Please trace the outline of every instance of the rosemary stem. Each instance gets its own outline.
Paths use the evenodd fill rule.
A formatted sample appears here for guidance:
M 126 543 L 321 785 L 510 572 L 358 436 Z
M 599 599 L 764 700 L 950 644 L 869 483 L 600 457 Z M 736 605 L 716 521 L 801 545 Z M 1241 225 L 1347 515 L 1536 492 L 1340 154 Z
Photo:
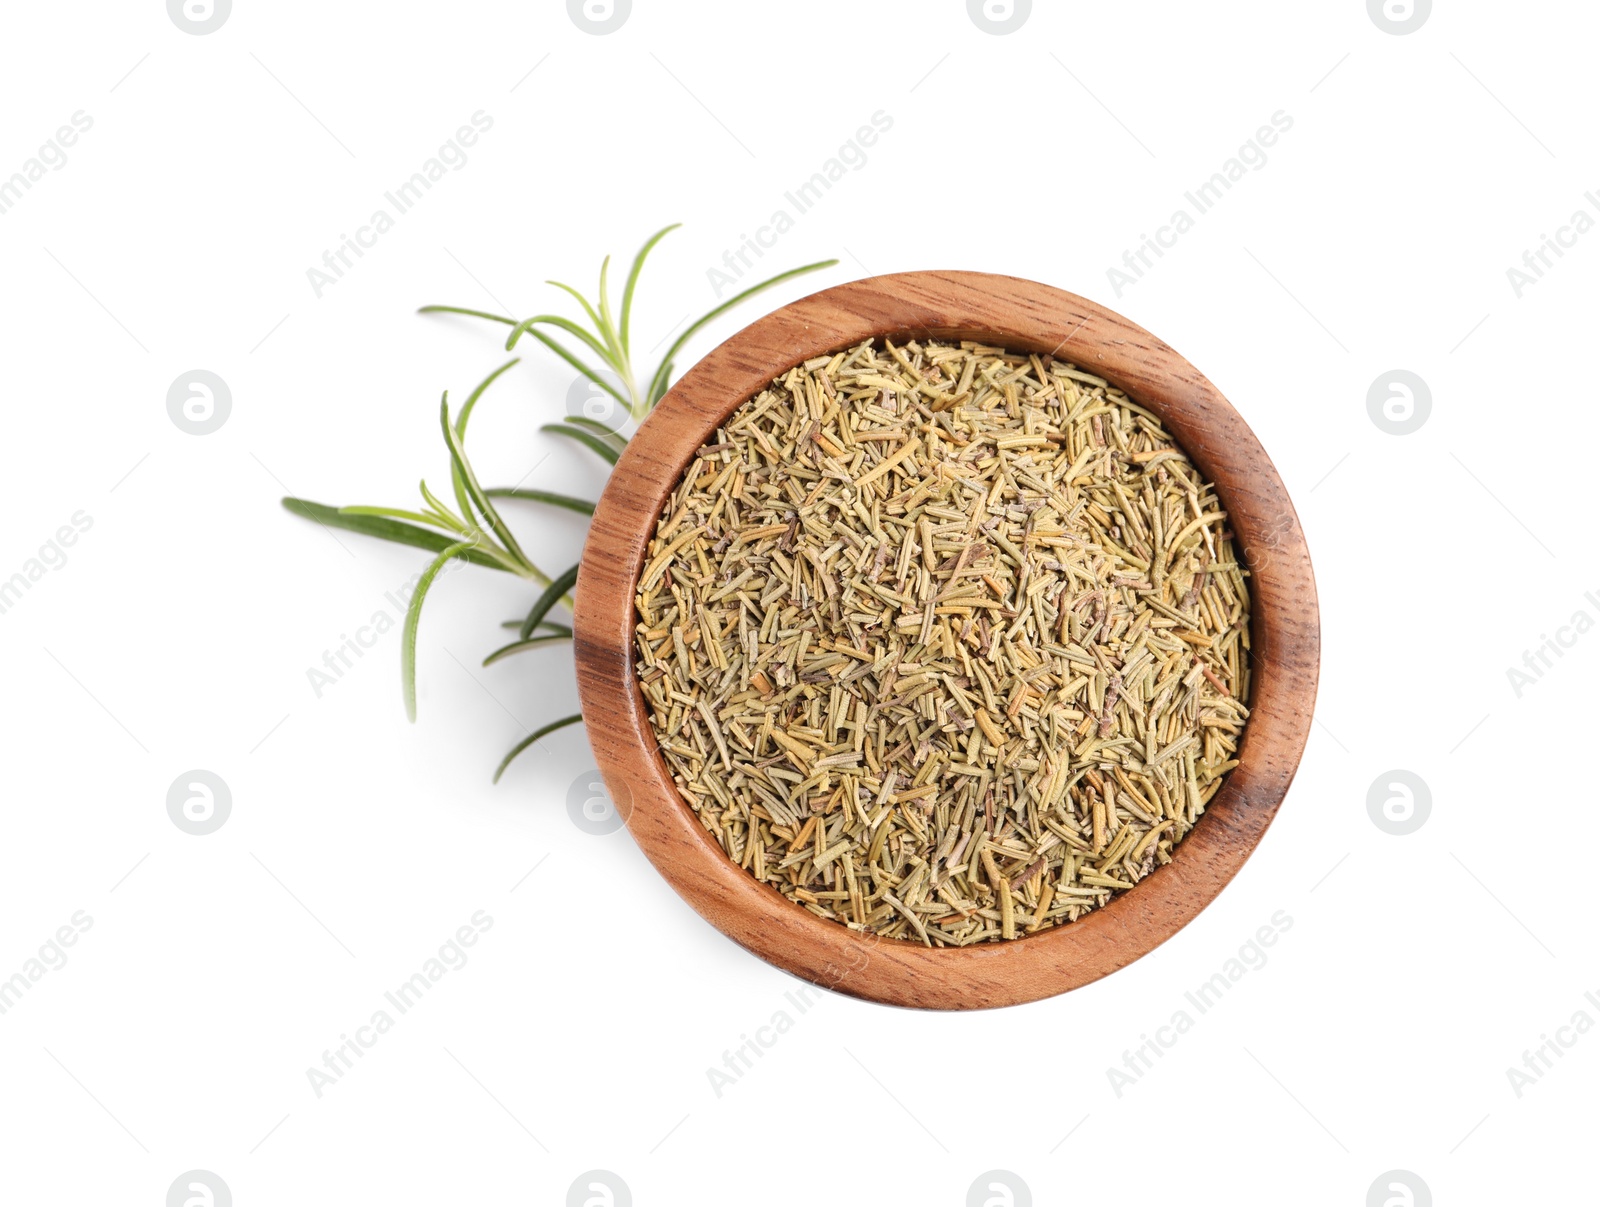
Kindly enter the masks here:
M 521 566 L 514 571 L 522 577 L 533 582 L 542 588 L 550 585 L 553 580 L 538 567 L 530 561 L 525 561 Z M 560 602 L 570 613 L 575 613 L 575 602 L 573 594 L 569 593 L 562 596 Z

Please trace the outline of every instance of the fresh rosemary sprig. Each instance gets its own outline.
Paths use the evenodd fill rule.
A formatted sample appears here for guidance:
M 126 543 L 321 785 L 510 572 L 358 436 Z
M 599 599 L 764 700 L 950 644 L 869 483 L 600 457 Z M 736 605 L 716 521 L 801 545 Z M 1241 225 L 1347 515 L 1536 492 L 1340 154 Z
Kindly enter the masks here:
M 529 559 L 494 504 L 497 499 L 529 501 L 593 516 L 594 503 L 571 496 L 518 486 L 482 488 L 464 447 L 470 415 L 488 387 L 521 359 L 515 357 L 497 368 L 474 389 L 452 420 L 447 394 L 441 401 L 440 422 L 449 457 L 454 510 L 421 483 L 421 510 L 369 506 L 331 507 L 304 499 L 283 498 L 286 510 L 325 525 L 427 550 L 434 555 L 410 600 L 402 630 L 402 693 L 408 720 L 416 717 L 415 648 L 423 601 L 441 570 L 453 559 L 514 574 L 544 588 L 525 619 L 505 624 L 517 631 L 517 639 L 494 650 L 483 660 L 486 667 L 519 653 L 572 640 L 572 627 L 547 619 L 558 604 L 571 612 L 578 567 L 552 577 Z M 837 259 L 818 262 L 778 274 L 739 293 L 706 313 L 679 334 L 641 390 L 633 366 L 629 342 L 633 299 L 644 262 L 656 244 L 679 224 L 672 224 L 652 234 L 634 257 L 614 320 L 608 289 L 609 255 L 601 266 L 598 298 L 592 303 L 570 285 L 549 282 L 577 299 L 590 326 L 551 313 L 520 320 L 462 307 L 426 305 L 419 313 L 456 313 L 485 319 L 511 326 L 507 351 L 528 334 L 626 407 L 632 420 L 641 420 L 669 390 L 675 359 L 689 339 L 708 324 L 747 299 L 786 280 L 837 264 Z M 615 466 L 628 437 L 590 418 L 570 417 L 539 429 L 573 441 Z M 583 720 L 574 714 L 537 729 L 508 752 L 493 775 L 496 783 L 516 756 L 546 734 Z M 545 328 L 565 333 L 587 348 L 622 383 L 623 393 Z
M 575 570 L 554 580 L 529 559 L 479 482 L 465 452 L 464 443 L 471 412 L 489 385 L 519 361 L 513 359 L 492 372 L 472 393 L 452 421 L 447 393 L 441 400 L 440 424 L 451 459 L 451 479 L 458 510 L 452 510 L 431 491 L 424 479 L 418 486 L 425 506 L 420 510 L 373 506 L 351 506 L 335 511 L 301 499 L 284 498 L 287 509 L 321 522 L 436 550 L 436 556 L 424 571 L 408 603 L 402 630 L 402 691 L 407 717 L 416 720 L 415 663 L 416 636 L 423 603 L 439 572 L 455 557 L 525 577 L 548 590 L 554 582 L 566 583 L 555 599 L 564 597 L 575 579 Z
M 523 336 L 529 334 L 626 407 L 632 419 L 641 420 L 668 391 L 675 360 L 687 341 L 706 325 L 749 298 L 784 281 L 837 264 L 837 259 L 818 262 L 777 274 L 725 300 L 685 328 L 663 356 L 643 391 L 634 372 L 629 340 L 632 303 L 642 267 L 656 243 L 681 224 L 673 224 L 660 229 L 646 241 L 635 256 L 624 287 L 617 319 L 613 321 L 608 289 L 609 255 L 601 265 L 598 297 L 593 304 L 576 289 L 559 281 L 546 282 L 576 298 L 592 328 L 558 315 L 541 314 L 520 321 L 478 310 L 440 305 L 422 307 L 420 313 L 453 313 L 488 319 L 512 327 L 505 346 L 512 351 Z M 543 331 L 542 326 L 564 332 L 585 345 L 621 382 L 626 395 L 567 347 Z M 558 425 L 547 425 L 541 429 L 577 439 L 580 434 Z M 600 427 L 591 421 L 580 426 Z

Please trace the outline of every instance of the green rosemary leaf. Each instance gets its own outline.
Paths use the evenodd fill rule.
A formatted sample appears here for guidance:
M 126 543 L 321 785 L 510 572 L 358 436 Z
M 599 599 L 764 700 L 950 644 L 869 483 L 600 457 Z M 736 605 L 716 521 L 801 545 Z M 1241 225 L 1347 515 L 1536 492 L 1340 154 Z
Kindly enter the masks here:
M 648 406 L 652 409 L 665 394 L 670 386 L 673 367 L 672 362 L 664 362 L 657 375 L 657 380 L 652 383 Z
M 547 734 L 582 721 L 582 714 L 575 714 L 551 723 L 535 731 L 512 748 L 502 761 L 494 774 L 493 782 L 498 783 L 504 772 L 516 757 L 535 742 Z
M 456 420 L 457 439 L 462 443 L 462 457 L 465 461 L 464 444 L 469 417 L 478 400 L 497 378 L 519 362 L 519 358 L 513 358 L 495 370 L 478 385 L 467 399 Z M 463 518 L 470 520 L 473 513 L 462 469 L 452 464 L 452 484 Z M 425 484 L 423 490 L 427 494 Z
M 442 305 L 421 306 L 417 313 L 421 314 L 434 313 L 450 313 L 478 317 L 506 324 L 512 326 L 516 326 L 516 320 L 485 312 L 471 309 Z
M 438 552 L 454 544 L 452 537 L 385 517 L 346 512 L 338 508 L 295 497 L 284 497 L 281 501 L 286 510 L 330 528 L 338 528 L 433 552 Z M 470 548 L 459 555 L 462 560 L 477 565 L 510 572 L 512 567 L 477 548 Z
M 484 659 L 482 665 L 486 667 L 515 654 L 553 644 L 572 641 L 571 635 L 550 635 L 518 640 L 496 650 Z
M 627 439 L 619 429 L 611 427 L 594 419 L 582 416 L 568 416 L 563 421 L 584 428 L 602 437 L 614 438 L 625 444 Z
M 564 422 L 584 429 L 594 434 L 608 444 L 620 455 L 627 445 L 627 438 L 618 431 L 604 424 L 586 417 L 570 416 L 565 418 Z
M 546 424 L 541 426 L 541 431 L 557 434 L 576 441 L 585 445 L 612 465 L 616 464 L 620 454 L 609 445 L 593 434 L 577 428 L 560 424 Z
M 441 423 L 455 471 L 460 475 L 462 487 L 499 539 L 506 552 L 518 563 L 542 579 L 543 575 L 527 559 L 516 539 L 478 483 L 450 420 L 447 396 L 441 400 Z
M 735 295 L 711 310 L 686 328 L 665 354 L 651 388 L 651 395 L 658 398 L 665 394 L 665 373 L 670 369 L 670 364 L 687 341 L 704 326 L 743 301 L 782 282 L 804 274 L 834 266 L 839 262 L 836 258 L 803 266 L 778 274 Z M 656 388 L 658 383 L 663 383 L 658 394 Z
M 577 300 L 591 321 L 596 331 L 603 331 L 603 321 L 591 303 L 575 288 L 559 281 L 547 280 L 546 283 L 566 292 Z
M 520 632 L 520 640 L 525 641 L 530 639 L 535 628 L 562 597 L 573 588 L 577 580 L 579 567 L 575 565 L 555 579 L 554 579 L 535 603 L 523 623 Z
M 419 491 L 433 512 L 433 522 L 438 526 L 448 528 L 452 531 L 465 534 L 469 530 L 473 513 L 457 482 L 457 497 L 464 519 L 456 516 L 435 496 L 427 486 L 425 480 L 420 480 Z M 453 480 L 457 477 L 452 473 Z
M 434 580 L 447 562 L 472 548 L 471 540 L 453 544 L 441 551 L 424 572 L 409 603 L 403 625 L 401 657 L 402 687 L 407 719 L 414 722 L 416 718 L 415 663 L 416 636 L 423 601 Z
M 451 474 L 452 486 L 459 508 L 468 521 L 472 521 L 474 514 L 469 493 L 467 491 L 463 477 L 459 470 L 452 463 Z
M 478 400 L 495 380 L 511 368 L 520 362 L 520 358 L 513 358 L 493 371 L 476 387 L 468 397 L 457 417 L 456 424 L 457 433 L 464 442 L 468 420 Z
M 682 225 L 675 223 L 662 228 L 647 240 L 635 257 L 626 282 L 621 301 L 619 339 L 625 358 L 630 354 L 629 343 L 630 320 L 632 301 L 639 276 L 646 258 L 655 245 L 667 234 Z
M 375 506 L 356 505 L 338 509 L 340 513 L 349 516 L 361 516 L 384 517 L 443 528 L 453 533 L 463 531 L 460 527 L 447 525 L 440 515 L 418 512 L 404 509 Z
M 607 282 L 610 258 L 609 254 L 603 260 L 600 272 L 599 291 L 599 306 L 601 318 L 599 329 L 611 348 L 619 364 L 626 364 L 626 357 L 618 338 L 609 303 Z
M 518 323 L 508 340 L 507 347 L 513 346 L 523 334 L 529 333 L 537 323 L 554 326 L 573 335 L 582 341 L 615 371 L 618 366 L 609 347 L 580 325 L 562 316 L 545 314 L 533 316 Z
M 451 485 L 457 504 L 462 516 L 469 524 L 474 522 L 475 513 L 462 471 L 452 458 L 451 471 Z
M 556 634 L 571 637 L 573 633 L 571 627 L 546 620 L 540 623 L 537 629 Z M 511 630 L 520 630 L 524 621 L 519 618 L 502 622 L 500 627 Z
M 485 493 L 491 498 L 511 498 L 544 503 L 592 516 L 595 510 L 595 504 L 579 498 L 534 489 L 514 488 L 490 488 Z
M 507 344 L 508 351 L 522 334 L 529 334 L 549 348 L 569 364 L 631 410 L 632 405 L 630 400 L 562 345 L 535 328 L 531 327 L 525 329 L 519 328 Z
M 451 486 L 462 517 L 469 524 L 474 523 L 475 511 L 461 469 L 452 458 L 451 471 Z M 457 440 L 462 442 L 463 454 L 463 461 L 465 457 L 463 439 L 458 435 Z M 422 488 L 424 495 L 427 496 L 427 489 L 424 482 Z M 446 437 L 449 444 L 449 434 L 447 430 Z M 446 391 L 444 398 L 448 396 Z M 448 427 L 448 416 L 446 422 Z
M 667 392 L 670 386 L 670 378 L 672 367 L 671 361 L 664 359 L 661 363 L 650 385 L 648 393 L 649 404 L 652 408 Z

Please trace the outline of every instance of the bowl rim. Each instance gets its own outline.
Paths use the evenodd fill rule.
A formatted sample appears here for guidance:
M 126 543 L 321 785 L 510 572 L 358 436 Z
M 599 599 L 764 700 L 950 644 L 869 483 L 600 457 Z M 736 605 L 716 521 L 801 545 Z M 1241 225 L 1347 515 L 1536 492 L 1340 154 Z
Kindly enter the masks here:
M 1168 345 L 1107 307 L 1051 286 L 1015 277 L 964 271 L 922 271 L 861 279 L 814 293 L 758 319 L 711 351 L 670 390 L 627 444 L 596 507 L 577 578 L 574 635 L 580 700 L 591 746 L 612 800 L 641 849 L 675 890 L 712 925 L 756 955 L 812 983 L 876 1002 L 936 1009 L 987 1008 L 1033 1001 L 1088 984 L 1149 953 L 1198 915 L 1233 877 L 1259 843 L 1293 780 L 1309 733 L 1319 671 L 1320 619 L 1309 552 L 1288 492 L 1254 433 L 1216 387 Z M 1104 378 L 1155 414 L 1217 490 L 1251 577 L 1252 703 L 1234 768 L 1167 865 L 1076 921 L 1013 940 L 950 949 L 870 936 L 814 915 L 733 863 L 677 791 L 656 743 L 634 664 L 635 592 L 656 521 L 691 460 L 733 410 L 805 359 L 884 338 L 973 339 L 1014 352 L 1047 354 Z

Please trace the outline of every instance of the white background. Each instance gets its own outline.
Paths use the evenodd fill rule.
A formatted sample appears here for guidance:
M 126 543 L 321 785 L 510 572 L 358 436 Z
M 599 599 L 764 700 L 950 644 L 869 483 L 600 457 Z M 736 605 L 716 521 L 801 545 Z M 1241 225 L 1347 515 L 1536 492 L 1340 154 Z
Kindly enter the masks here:
M 1505 1073 L 1600 993 L 1593 929 L 1593 687 L 1600 637 L 1586 636 L 1518 699 L 1505 672 L 1600 591 L 1594 548 L 1592 346 L 1600 233 L 1588 234 L 1518 299 L 1505 272 L 1600 190 L 1592 120 L 1593 5 L 1447 2 L 1409 36 L 1381 32 L 1361 2 L 1047 4 L 1007 37 L 980 31 L 959 0 L 758 5 L 639 1 L 618 33 L 586 34 L 556 1 L 423 7 L 240 0 L 215 34 L 181 32 L 158 1 L 10 6 L 0 47 L 0 178 L 18 170 L 79 109 L 94 125 L 0 220 L 4 518 L 0 579 L 19 571 L 80 510 L 94 525 L 0 620 L 7 789 L 0 857 L 0 978 L 18 972 L 77 910 L 94 924 L 0 1019 L 4 1202 L 161 1204 L 179 1172 L 214 1170 L 240 1203 L 560 1203 L 583 1170 L 613 1170 L 639 1203 L 962 1202 L 981 1171 L 1013 1170 L 1038 1201 L 1361 1204 L 1382 1171 L 1412 1170 L 1441 1204 L 1590 1200 L 1599 1034 L 1590 1032 L 1518 1098 Z M 826 994 L 803 1016 L 784 1000 L 800 984 L 733 946 L 675 897 L 625 834 L 587 835 L 568 818 L 567 787 L 593 765 L 581 728 L 548 737 L 492 788 L 493 765 L 530 727 L 576 709 L 565 650 L 479 667 L 532 592 L 511 577 L 469 568 L 440 581 L 421 623 L 419 722 L 404 722 L 395 631 L 318 698 L 306 673 L 426 562 L 422 553 L 323 531 L 280 510 L 279 495 L 412 506 L 418 477 L 447 486 L 436 408 L 500 363 L 503 328 L 412 313 L 422 303 L 571 313 L 545 277 L 592 287 L 598 261 L 681 219 L 645 273 L 636 323 L 645 348 L 717 300 L 706 273 L 880 109 L 894 127 L 762 260 L 763 272 L 837 255 L 840 267 L 777 291 L 697 338 L 685 365 L 767 307 L 857 275 L 946 266 L 1018 274 L 1089 295 L 1158 333 L 1219 384 L 1271 453 L 1300 511 L 1318 575 L 1325 651 L 1317 724 L 1280 819 L 1222 898 L 1162 949 L 1099 984 L 1028 1007 L 958 1016 L 903 1012 Z M 536 348 L 481 406 L 471 444 L 482 477 L 597 495 L 604 466 L 536 430 L 562 414 L 571 371 Z M 480 109 L 494 127 L 339 283 L 315 297 L 306 272 Z M 1294 127 L 1143 279 L 1117 293 L 1106 273 L 1280 109 Z M 494 925 L 429 995 L 319 1099 L 306 1075 L 480 909 Z M 1294 924 L 1254 969 L 1120 1097 L 1106 1075 L 1280 909 Z M 206 838 L 180 832 L 165 812 L 169 784 L 201 767 L 231 786 L 232 816 Z M 1391 436 L 1368 419 L 1368 386 L 1398 366 L 1429 383 L 1433 413 L 1415 435 Z M 188 435 L 167 417 L 168 385 L 198 367 L 229 383 L 233 412 L 213 435 Z M 1395 767 L 1426 781 L 1433 813 L 1417 833 L 1395 838 L 1368 819 L 1368 786 Z M 721 1098 L 706 1070 L 783 1008 L 796 1024 Z M 575 561 L 583 526 L 520 508 L 514 522 L 547 570 Z

